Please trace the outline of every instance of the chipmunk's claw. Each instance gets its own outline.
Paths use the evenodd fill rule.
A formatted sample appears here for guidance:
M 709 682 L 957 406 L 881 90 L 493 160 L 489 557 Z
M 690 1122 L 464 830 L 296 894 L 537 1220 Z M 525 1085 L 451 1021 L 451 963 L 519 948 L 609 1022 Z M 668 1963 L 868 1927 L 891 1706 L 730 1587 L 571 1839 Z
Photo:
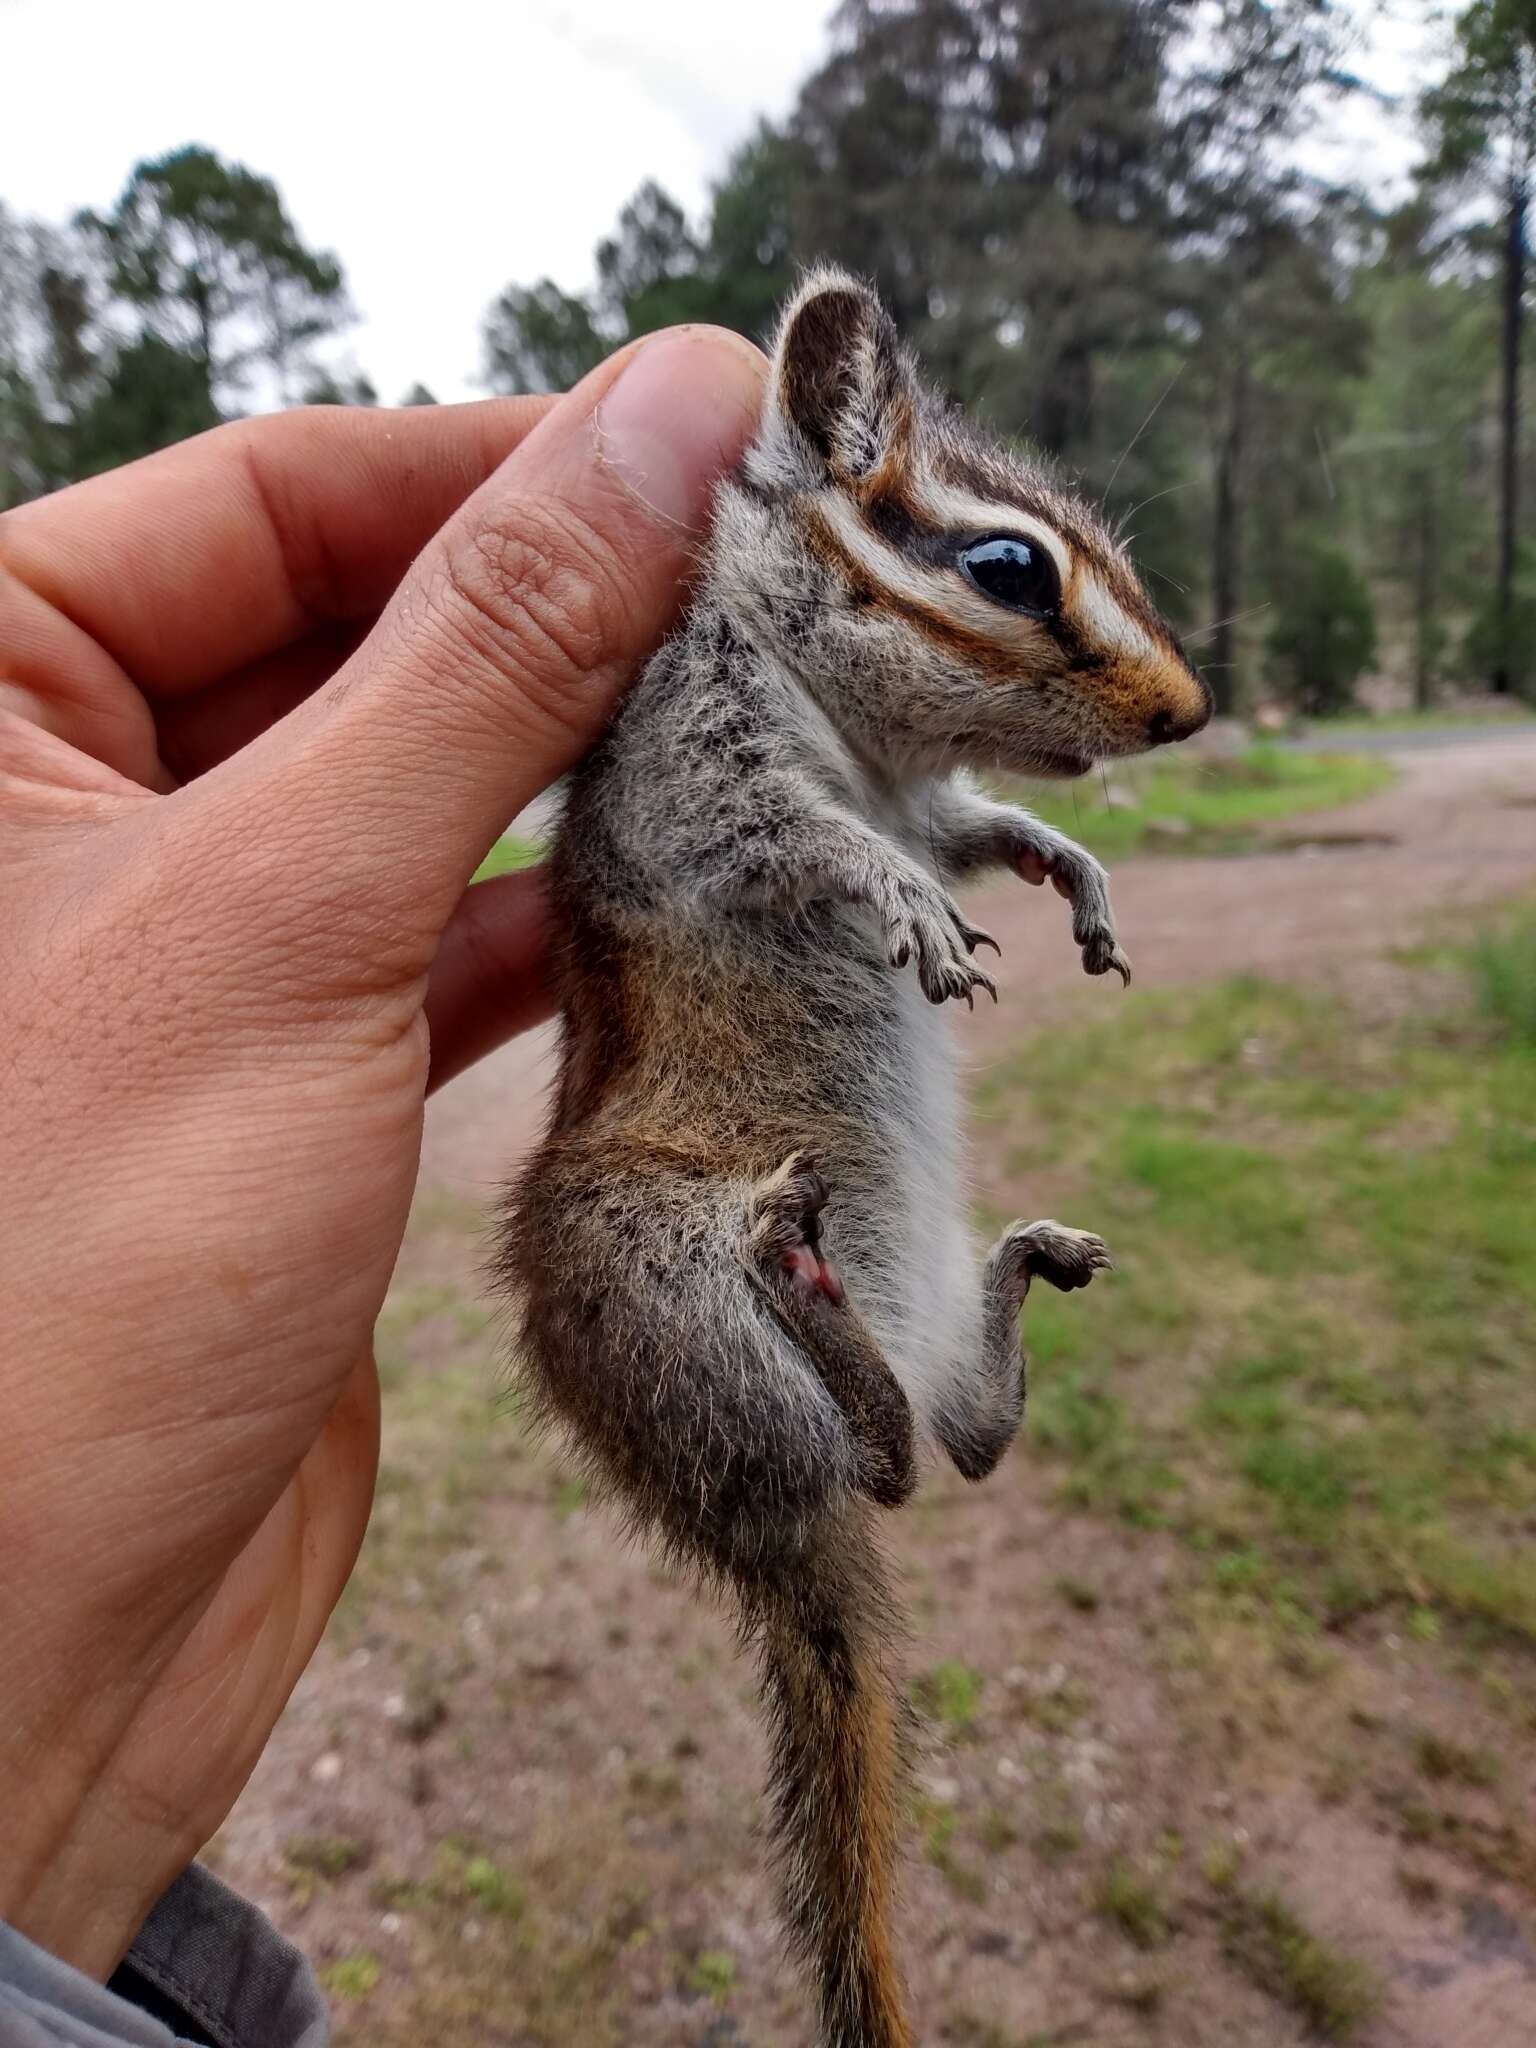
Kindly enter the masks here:
M 995 984 L 970 959 L 978 943 L 996 944 L 989 934 L 968 924 L 938 887 L 910 888 L 886 915 L 887 957 L 897 970 L 915 960 L 922 992 L 934 1004 L 965 998 L 974 1008 L 973 989 L 983 987 L 996 998 Z
M 1131 979 L 1131 965 L 1111 927 L 1101 926 L 1089 932 L 1080 942 L 1084 969 L 1090 976 L 1099 976 L 1114 972 L 1120 975 L 1123 986 L 1129 986 Z

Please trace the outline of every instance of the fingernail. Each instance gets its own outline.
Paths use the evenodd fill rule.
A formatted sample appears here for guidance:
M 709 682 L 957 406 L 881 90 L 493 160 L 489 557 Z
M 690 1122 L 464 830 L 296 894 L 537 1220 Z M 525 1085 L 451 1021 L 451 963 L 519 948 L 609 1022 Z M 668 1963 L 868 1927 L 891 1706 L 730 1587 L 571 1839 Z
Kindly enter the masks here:
M 643 345 L 605 396 L 593 419 L 599 457 L 632 496 L 662 521 L 690 529 L 701 528 L 707 516 L 714 484 L 739 458 L 753 433 L 763 386 L 763 365 L 755 350 L 715 329 L 667 331 Z

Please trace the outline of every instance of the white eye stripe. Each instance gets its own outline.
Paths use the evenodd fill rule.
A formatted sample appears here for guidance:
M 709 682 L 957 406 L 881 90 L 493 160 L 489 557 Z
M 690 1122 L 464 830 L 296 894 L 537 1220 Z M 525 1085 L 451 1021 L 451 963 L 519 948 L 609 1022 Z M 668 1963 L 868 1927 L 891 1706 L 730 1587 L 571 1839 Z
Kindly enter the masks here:
M 916 510 L 936 525 L 954 529 L 971 529 L 979 533 L 1002 532 L 1017 534 L 1042 546 L 1054 562 L 1064 589 L 1073 573 L 1073 554 L 1064 539 L 1042 520 L 1025 513 L 1015 505 L 986 500 L 955 489 L 924 473 L 913 479 L 912 500 Z
M 817 511 L 848 556 L 861 568 L 875 587 L 987 639 L 1024 648 L 1038 645 L 1039 627 L 1025 617 L 1011 615 L 973 589 L 950 567 L 928 567 L 913 562 L 875 534 L 848 500 L 835 493 L 824 493 L 815 500 Z
M 1131 618 L 1086 562 L 1080 560 L 1062 537 L 1044 522 L 1021 512 L 1016 506 L 997 503 L 964 493 L 926 474 L 915 479 L 914 502 L 935 523 L 956 527 L 1015 532 L 1040 543 L 1050 553 L 1062 580 L 1065 613 L 1100 650 L 1128 659 L 1161 659 L 1164 652 L 1138 622 Z
M 920 605 L 932 605 L 935 595 L 933 573 L 919 568 L 873 532 L 847 499 L 832 491 L 816 498 L 816 509 L 848 555 L 866 572 L 873 584 Z
M 1113 596 L 1090 570 L 1084 569 L 1071 596 L 1071 613 L 1080 630 L 1103 651 L 1125 659 L 1162 660 L 1165 653 L 1138 622 L 1128 615 Z

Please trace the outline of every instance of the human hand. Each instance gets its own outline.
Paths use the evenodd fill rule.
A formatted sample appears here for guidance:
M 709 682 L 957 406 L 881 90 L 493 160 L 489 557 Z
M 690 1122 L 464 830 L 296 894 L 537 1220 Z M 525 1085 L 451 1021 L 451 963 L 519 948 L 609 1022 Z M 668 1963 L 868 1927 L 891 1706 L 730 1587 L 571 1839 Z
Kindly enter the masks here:
M 507 821 L 592 742 L 624 681 L 669 625 L 713 482 L 750 437 L 762 380 L 757 352 L 713 330 L 678 330 L 604 365 L 569 396 L 379 414 L 319 410 L 241 423 L 0 518 L 0 1059 L 0 1560 L 0 1638 L 7 1672 L 0 1726 L 0 1916 L 89 1973 L 109 1975 L 162 1890 L 220 1824 L 254 1764 L 348 1577 L 370 1510 L 378 1440 L 371 1337 L 405 1228 L 429 1077 L 441 1080 L 544 1011 L 542 894 L 531 876 L 465 887 Z

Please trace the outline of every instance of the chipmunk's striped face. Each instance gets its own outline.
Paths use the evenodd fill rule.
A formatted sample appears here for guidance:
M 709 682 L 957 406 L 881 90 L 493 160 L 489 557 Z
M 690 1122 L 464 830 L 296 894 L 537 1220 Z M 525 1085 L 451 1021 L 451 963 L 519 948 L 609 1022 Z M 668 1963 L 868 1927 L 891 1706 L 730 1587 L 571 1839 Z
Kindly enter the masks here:
M 903 755 L 1050 774 L 1081 774 L 1100 756 L 1136 753 L 1201 729 L 1212 701 L 1121 551 L 1089 510 L 923 392 L 882 308 L 861 285 L 826 272 L 811 279 L 787 314 L 777 351 L 770 414 L 745 467 L 743 489 L 722 508 L 715 571 L 802 672 L 816 665 L 823 697 L 840 690 L 849 715 Z

